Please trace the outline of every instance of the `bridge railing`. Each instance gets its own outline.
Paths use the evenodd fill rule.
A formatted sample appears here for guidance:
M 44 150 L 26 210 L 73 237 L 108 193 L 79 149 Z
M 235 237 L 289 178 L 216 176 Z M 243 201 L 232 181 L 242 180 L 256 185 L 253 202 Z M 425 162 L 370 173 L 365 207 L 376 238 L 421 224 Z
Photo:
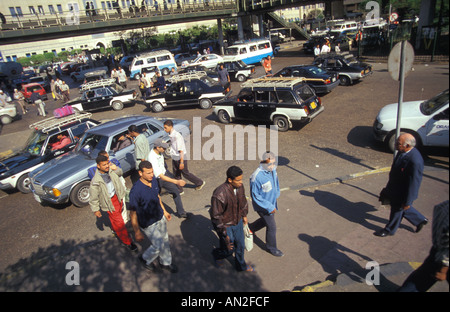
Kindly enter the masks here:
M 303 6 L 305 1 L 299 0 L 240 0 L 241 2 L 241 9 L 245 11 L 249 11 L 261 9 L 265 9 L 276 8 L 280 6 L 291 5 L 295 6 L 293 5 Z
M 120 7 L 113 7 L 89 9 L 82 9 L 76 8 L 51 12 L 41 13 L 27 13 L 12 15 L 4 15 L 6 23 L 0 23 L 0 31 L 23 29 L 30 29 L 42 27 L 46 27 L 70 25 L 76 25 L 86 23 L 101 22 L 120 19 L 141 18 L 174 14 L 181 14 L 228 9 L 237 9 L 237 1 L 233 0 L 207 0 L 203 1 L 197 0 L 184 1 L 182 0 L 175 3 L 163 3 L 156 5 L 132 6 L 124 8 Z

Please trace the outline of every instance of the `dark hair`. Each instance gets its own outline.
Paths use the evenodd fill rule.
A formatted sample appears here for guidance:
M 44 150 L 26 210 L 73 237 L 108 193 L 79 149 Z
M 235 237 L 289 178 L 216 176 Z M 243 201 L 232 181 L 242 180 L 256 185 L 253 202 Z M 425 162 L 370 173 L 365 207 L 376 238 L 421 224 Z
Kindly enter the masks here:
M 107 151 L 105 150 L 103 150 L 99 152 L 98 155 L 104 155 L 104 156 L 108 155 Z
M 239 176 L 241 176 L 243 173 L 242 169 L 236 166 L 233 166 L 229 167 L 226 173 L 227 177 L 227 179 L 229 179 L 233 180 Z
M 131 132 L 139 132 L 137 126 L 133 124 L 134 125 L 130 125 L 128 128 L 128 131 Z
M 149 161 L 143 160 L 145 161 L 140 162 L 139 167 L 139 171 L 143 172 L 143 169 L 152 169 L 152 165 Z
M 171 127 L 173 127 L 173 123 L 172 120 L 166 120 L 164 123 L 164 125 Z
M 107 161 L 109 161 L 108 157 L 107 157 L 104 155 L 98 155 L 96 159 L 96 163 L 99 164 L 102 162 Z

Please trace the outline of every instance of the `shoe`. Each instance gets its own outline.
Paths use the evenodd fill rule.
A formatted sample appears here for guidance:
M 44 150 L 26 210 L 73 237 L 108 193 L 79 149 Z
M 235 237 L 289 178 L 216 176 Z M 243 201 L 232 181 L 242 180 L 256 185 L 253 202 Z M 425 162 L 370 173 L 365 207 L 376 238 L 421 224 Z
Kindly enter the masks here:
M 418 224 L 418 225 L 416 228 L 415 234 L 416 233 L 420 232 L 424 225 L 426 225 L 428 223 L 428 219 L 425 219 L 425 220 Z
M 254 272 L 255 270 L 251 265 L 247 265 L 246 271 L 245 269 L 243 272 Z
M 384 229 L 381 230 L 376 232 L 375 231 L 374 235 L 380 237 L 385 237 L 389 235 L 390 235 L 388 231 Z
M 127 247 L 130 251 L 135 252 L 139 251 L 138 250 L 138 247 L 133 243 L 129 244 L 131 245 L 127 245 Z
M 160 264 L 161 269 L 169 271 L 171 273 L 177 273 L 178 271 L 178 267 L 176 265 L 172 264 L 168 265 L 164 265 Z
M 281 251 L 277 249 L 276 251 L 270 253 L 273 255 L 277 257 L 283 257 L 284 255 L 285 254 Z
M 143 258 L 141 254 L 138 258 L 140 262 L 141 262 L 145 269 L 150 270 L 148 271 L 153 271 L 154 273 L 155 269 L 154 266 L 151 264 L 147 264 L 147 261 L 144 259 Z
M 204 180 L 202 184 L 202 185 L 199 186 L 194 189 L 198 191 L 200 190 L 205 186 L 206 182 Z
M 179 193 L 180 197 L 182 195 L 184 195 L 184 191 L 183 191 Z
M 182 214 L 178 214 L 176 215 L 180 218 L 187 219 L 193 214 L 191 213 L 183 213 Z

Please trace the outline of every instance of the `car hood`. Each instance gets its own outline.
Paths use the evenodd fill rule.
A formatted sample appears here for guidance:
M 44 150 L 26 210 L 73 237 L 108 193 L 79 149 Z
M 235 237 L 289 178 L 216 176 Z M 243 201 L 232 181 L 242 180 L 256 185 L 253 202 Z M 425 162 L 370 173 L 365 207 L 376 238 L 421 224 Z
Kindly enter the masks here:
M 6 158 L 0 160 L 0 174 L 7 172 L 9 173 L 4 177 L 10 176 L 14 174 L 37 165 L 39 161 L 38 157 L 30 155 L 29 153 L 24 151 L 20 151 Z
M 51 187 L 57 187 L 66 186 L 65 183 L 60 183 L 67 180 L 67 184 L 72 184 L 83 179 L 88 179 L 88 174 L 87 169 L 95 165 L 95 159 L 88 155 L 82 153 L 70 152 L 69 153 L 54 159 L 30 173 L 31 177 L 43 185 Z
M 408 102 L 403 102 L 402 106 L 402 110 L 401 117 L 404 118 L 418 118 L 425 117 L 420 110 L 420 104 L 424 101 L 410 101 Z M 390 120 L 396 120 L 397 118 L 398 103 L 397 103 L 387 105 L 380 110 L 378 116 L 379 121 L 383 122 Z

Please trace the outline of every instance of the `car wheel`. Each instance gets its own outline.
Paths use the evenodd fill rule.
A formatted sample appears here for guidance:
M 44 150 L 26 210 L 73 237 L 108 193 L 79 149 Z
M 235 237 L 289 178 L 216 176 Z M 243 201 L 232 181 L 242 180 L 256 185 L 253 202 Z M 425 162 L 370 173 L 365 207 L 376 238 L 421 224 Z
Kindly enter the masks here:
M 212 107 L 212 103 L 211 100 L 207 99 L 203 99 L 201 100 L 200 101 L 200 107 L 203 109 L 208 109 Z
M 283 132 L 287 131 L 289 128 L 289 123 L 287 118 L 283 116 L 278 116 L 274 118 L 273 123 L 273 124 L 277 127 L 278 131 Z
M 18 180 L 17 185 L 17 189 L 22 193 L 26 194 L 31 193 L 30 185 L 31 181 L 27 173 L 25 174 L 23 174 Z
M 168 68 L 164 68 L 162 71 L 162 75 L 165 76 L 169 74 L 170 72 Z
M 339 78 L 340 82 L 340 86 L 341 85 L 347 86 L 351 84 L 351 82 L 350 78 L 346 76 L 340 75 Z
M 152 110 L 156 113 L 161 112 L 165 109 L 164 108 L 162 104 L 158 102 L 154 102 L 152 105 Z
M 243 75 L 241 74 L 237 76 L 237 80 L 240 82 L 242 82 L 246 81 L 246 77 Z
M 113 110 L 117 111 L 122 110 L 124 106 L 122 102 L 120 101 L 114 101 L 112 104 L 112 106 Z
M 0 120 L 3 125 L 10 124 L 13 120 L 11 116 L 7 115 L 2 115 L 1 117 L 0 115 Z
M 85 206 L 88 205 L 90 197 L 89 191 L 90 185 L 90 181 L 84 181 L 75 186 L 72 191 L 70 195 L 70 200 L 75 207 L 80 207 L 80 208 Z
M 220 121 L 221 122 L 225 124 L 229 124 L 231 121 L 231 120 L 230 116 L 226 110 L 220 110 L 218 113 L 218 117 Z

